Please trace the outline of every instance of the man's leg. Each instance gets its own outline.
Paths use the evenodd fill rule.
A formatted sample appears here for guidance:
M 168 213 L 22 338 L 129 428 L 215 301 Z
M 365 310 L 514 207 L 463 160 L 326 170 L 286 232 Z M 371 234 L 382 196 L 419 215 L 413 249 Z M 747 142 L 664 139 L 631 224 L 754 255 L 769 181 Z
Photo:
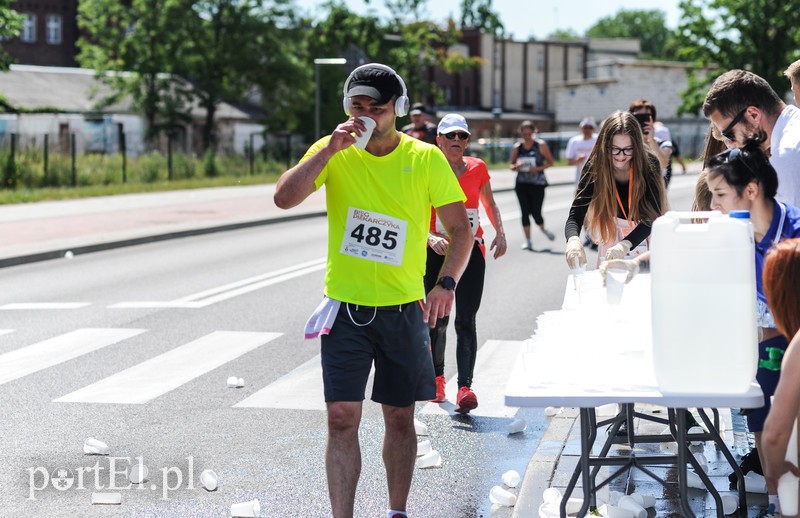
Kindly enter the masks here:
M 383 458 L 387 475 L 387 480 L 389 496 L 389 508 L 397 510 L 405 510 L 412 480 L 416 457 L 417 442 L 413 419 L 415 404 L 405 407 L 396 407 L 383 404 L 382 408 L 384 417 L 385 431 L 383 450 Z
M 326 451 L 326 468 L 330 500 L 334 518 L 352 518 L 354 510 L 354 504 L 356 488 L 361 470 L 361 455 L 358 434 L 358 430 L 362 412 L 362 402 L 329 402 L 327 406 L 328 420 L 328 441 Z M 412 434 L 413 432 L 413 415 L 412 417 Z

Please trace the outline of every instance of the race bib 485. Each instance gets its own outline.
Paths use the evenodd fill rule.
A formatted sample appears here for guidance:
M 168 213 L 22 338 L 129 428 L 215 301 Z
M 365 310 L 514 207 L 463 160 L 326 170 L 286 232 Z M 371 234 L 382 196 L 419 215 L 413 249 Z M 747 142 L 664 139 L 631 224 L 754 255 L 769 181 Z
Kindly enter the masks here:
M 398 266 L 402 265 L 404 247 L 407 235 L 407 221 L 375 212 L 349 207 L 340 253 L 372 261 Z

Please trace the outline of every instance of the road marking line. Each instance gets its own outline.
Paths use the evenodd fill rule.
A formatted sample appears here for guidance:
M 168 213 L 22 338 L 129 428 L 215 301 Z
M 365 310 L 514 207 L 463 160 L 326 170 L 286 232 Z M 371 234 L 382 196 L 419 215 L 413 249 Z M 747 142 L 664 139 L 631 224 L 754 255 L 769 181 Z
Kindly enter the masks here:
M 112 308 L 182 308 L 197 309 L 269 286 L 324 269 L 326 265 L 326 258 L 321 258 L 271 272 L 206 290 L 170 301 L 146 301 L 122 302 L 108 307 Z
M 119 329 L 85 328 L 76 330 L 0 355 L 0 385 L 64 362 L 132 337 L 144 332 L 144 329 Z
M 504 394 L 508 378 L 517 359 L 523 341 L 487 340 L 483 346 L 479 349 L 475 367 L 473 389 L 478 398 L 479 406 L 469 414 L 484 417 L 514 417 L 519 408 L 506 406 Z M 453 376 L 448 382 L 445 389 L 449 399 L 444 403 L 426 403 L 418 413 L 430 415 L 450 415 L 454 413 L 455 403 L 455 397 L 458 391 L 457 376 Z
M 16 330 L 10 329 L 0 329 L 0 335 L 8 334 L 13 332 Z
M 196 340 L 176 348 L 55 400 L 57 402 L 110 403 L 123 404 L 143 404 L 176 388 L 282 335 L 278 333 L 215 331 Z
M 62 309 L 76 309 L 88 306 L 92 303 L 86 302 L 25 302 L 21 303 L 11 303 L 0 306 L 0 310 L 39 310 Z

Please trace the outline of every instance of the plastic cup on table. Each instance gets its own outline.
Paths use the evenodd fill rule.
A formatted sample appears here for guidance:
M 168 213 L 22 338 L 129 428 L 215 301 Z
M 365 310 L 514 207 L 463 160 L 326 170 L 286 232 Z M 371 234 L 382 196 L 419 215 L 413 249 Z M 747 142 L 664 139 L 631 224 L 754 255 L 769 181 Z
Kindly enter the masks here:
M 622 297 L 626 280 L 628 275 L 627 270 L 618 268 L 609 268 L 606 272 L 606 296 L 608 304 L 615 305 L 620 304 Z

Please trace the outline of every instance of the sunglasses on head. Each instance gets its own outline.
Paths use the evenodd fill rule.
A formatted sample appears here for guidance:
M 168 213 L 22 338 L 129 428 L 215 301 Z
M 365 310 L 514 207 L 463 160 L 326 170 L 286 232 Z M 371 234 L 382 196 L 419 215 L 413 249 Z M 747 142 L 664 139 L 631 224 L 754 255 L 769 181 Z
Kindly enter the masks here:
M 733 134 L 733 130 L 736 125 L 743 120 L 745 114 L 748 107 L 745 107 L 734 117 L 730 123 L 725 129 L 720 131 L 720 135 L 724 138 L 729 141 L 735 141 L 736 139 L 735 135 Z
M 449 140 L 453 140 L 457 138 L 461 140 L 468 140 L 470 136 L 468 133 L 462 132 L 453 132 L 449 133 L 446 133 L 442 135 Z

